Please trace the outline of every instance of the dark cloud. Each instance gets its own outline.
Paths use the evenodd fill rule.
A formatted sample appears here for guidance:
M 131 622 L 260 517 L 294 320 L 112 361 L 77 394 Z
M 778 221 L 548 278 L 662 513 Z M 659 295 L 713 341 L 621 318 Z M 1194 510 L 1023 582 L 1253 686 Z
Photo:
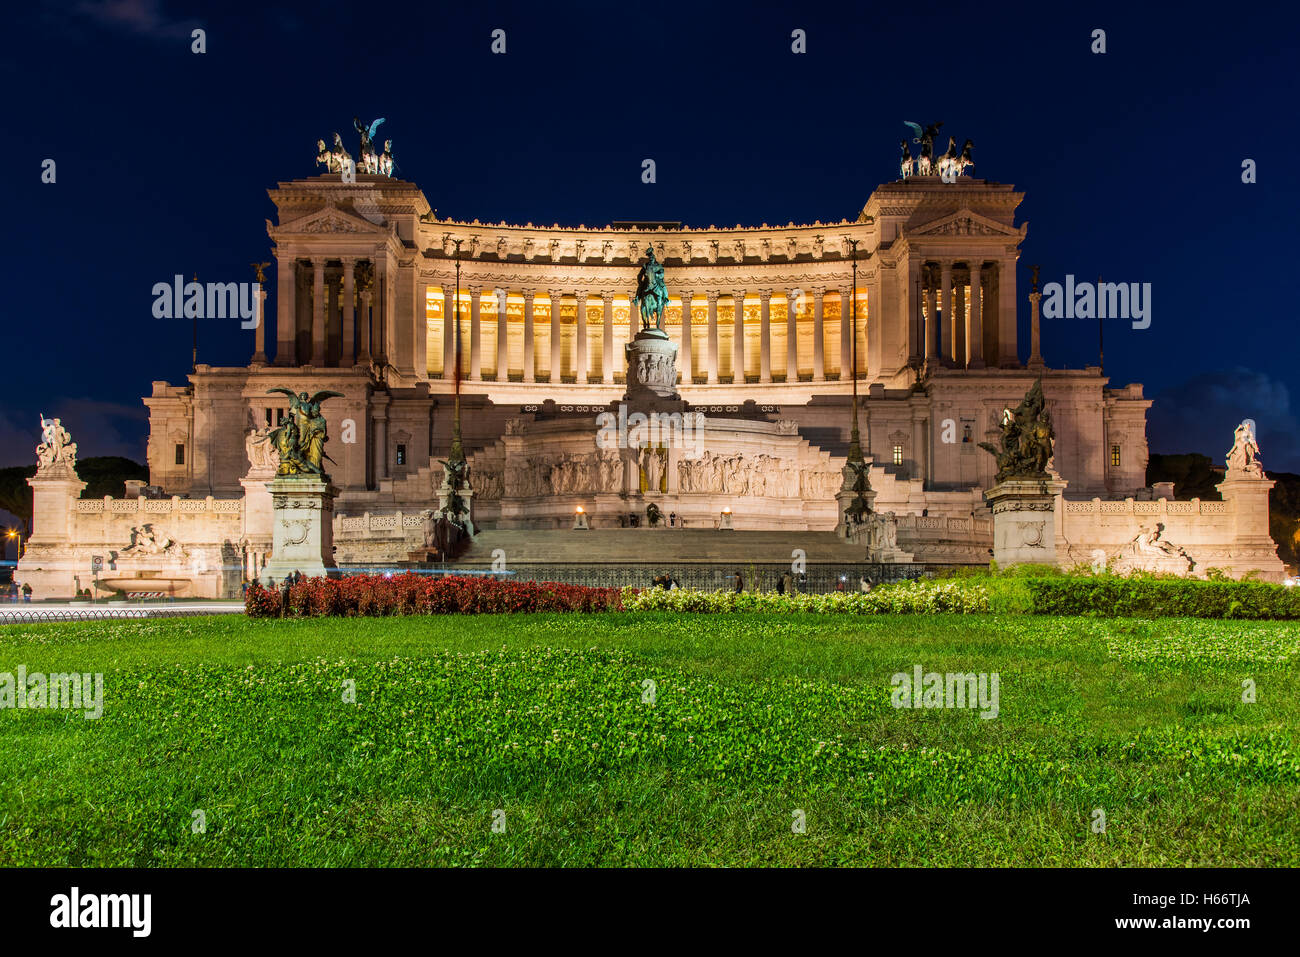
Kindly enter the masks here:
M 192 27 L 180 21 L 169 19 L 164 12 L 159 0 L 83 0 L 72 7 L 73 12 L 79 16 L 105 27 L 154 39 L 167 40 L 190 36 Z
M 1149 413 L 1148 435 L 1151 451 L 1159 453 L 1201 452 L 1219 462 L 1231 446 L 1235 427 L 1245 419 L 1253 419 L 1265 469 L 1300 473 L 1300 441 L 1297 416 L 1290 406 L 1290 395 L 1287 385 L 1267 374 L 1240 367 L 1236 367 L 1197 375 L 1154 396 L 1154 404 Z

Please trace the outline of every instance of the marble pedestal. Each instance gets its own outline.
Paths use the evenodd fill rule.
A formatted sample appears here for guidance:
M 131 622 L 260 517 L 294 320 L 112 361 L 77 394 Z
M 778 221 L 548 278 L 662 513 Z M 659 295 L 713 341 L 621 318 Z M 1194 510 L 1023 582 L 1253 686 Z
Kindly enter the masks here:
M 1056 501 L 1068 483 L 1048 477 L 1042 479 L 1014 478 L 995 485 L 983 494 L 993 513 L 994 561 L 1001 568 L 1024 564 L 1056 564 Z
M 338 490 L 327 482 L 316 478 L 282 477 L 266 483 L 272 499 L 272 553 L 258 580 L 265 586 L 273 578 L 278 586 L 285 576 L 296 571 L 307 577 L 324 577 L 337 568 L 333 555 L 333 502 Z
M 627 362 L 627 390 L 624 397 L 626 401 L 664 399 L 678 400 L 676 359 L 677 347 L 665 332 L 656 328 L 640 331 L 632 341 L 625 345 L 625 354 Z

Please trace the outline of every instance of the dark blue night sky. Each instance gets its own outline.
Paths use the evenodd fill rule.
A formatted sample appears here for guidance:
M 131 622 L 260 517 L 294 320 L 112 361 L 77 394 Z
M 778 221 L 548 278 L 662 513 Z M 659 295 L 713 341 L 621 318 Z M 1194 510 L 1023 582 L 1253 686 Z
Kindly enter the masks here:
M 1152 327 L 1141 332 L 1118 320 L 1106 326 L 1106 369 L 1114 386 L 1140 381 L 1157 401 L 1149 425 L 1152 451 L 1224 454 L 1240 418 L 1255 418 L 1266 468 L 1299 471 L 1294 283 L 1298 200 L 1296 110 L 1297 14 L 1280 6 L 1133 9 L 1133 5 L 883 4 L 401 4 L 316 2 L 298 7 L 88 0 L 8 10 L 0 72 L 7 94 L 3 310 L 9 343 L 0 411 L 0 466 L 33 463 L 39 412 L 61 416 L 85 455 L 122 454 L 144 461 L 145 396 L 156 378 L 182 383 L 190 365 L 190 322 L 152 318 L 152 286 L 179 273 L 206 281 L 247 281 L 250 261 L 272 259 L 263 221 L 275 213 L 265 191 L 278 181 L 315 174 L 315 141 L 338 131 L 355 153 L 351 117 L 386 117 L 401 177 L 417 182 L 440 214 L 470 219 L 597 224 L 626 219 L 679 220 L 702 226 L 854 219 L 876 183 L 894 179 L 904 120 L 945 122 L 942 133 L 975 139 L 975 175 L 1025 190 L 1020 290 L 1029 291 L 1029 264 L 1041 263 L 1043 282 L 1076 277 L 1152 283 Z M 1096 321 L 1044 321 L 1043 352 L 1053 367 L 1096 364 Z M 200 327 L 200 362 L 246 364 L 253 339 L 235 320 L 209 320 Z M 207 53 L 191 54 L 190 29 L 206 29 Z M 506 29 L 507 55 L 489 52 L 494 28 Z M 656 159 L 657 183 L 640 182 L 643 158 Z M 807 31 L 807 54 L 791 53 L 793 29 Z M 1241 183 L 1243 159 L 1258 163 L 1258 183 Z M 1106 30 L 1107 53 L 1090 53 L 1093 29 Z M 43 159 L 57 161 L 57 183 L 41 184 Z M 1021 298 L 1022 359 L 1028 348 L 1028 303 Z

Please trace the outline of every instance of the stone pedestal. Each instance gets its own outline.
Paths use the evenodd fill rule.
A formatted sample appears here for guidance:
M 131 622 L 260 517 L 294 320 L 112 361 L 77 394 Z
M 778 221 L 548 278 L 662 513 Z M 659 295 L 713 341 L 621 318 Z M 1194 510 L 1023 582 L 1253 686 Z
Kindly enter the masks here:
M 1056 537 L 1057 526 L 1056 503 L 1067 483 L 1050 477 L 1041 479 L 1029 478 L 1008 479 L 983 493 L 993 512 L 994 552 L 993 559 L 1000 568 L 1024 564 L 1057 564 Z
M 654 328 L 639 332 L 633 340 L 625 345 L 625 354 L 627 362 L 627 389 L 624 399 L 628 401 L 660 399 L 678 399 L 676 362 L 677 348 L 665 331 Z
M 471 538 L 477 533 L 472 518 L 472 501 L 474 493 L 467 480 L 459 490 L 452 489 L 447 479 L 446 471 L 444 468 L 444 481 L 437 491 L 439 502 L 439 512 L 448 514 L 450 518 L 464 523 L 467 533 Z M 458 494 L 463 503 L 463 510 L 458 516 L 449 514 L 450 504 L 453 493 Z
M 72 549 L 76 544 L 73 527 L 73 509 L 86 485 L 71 466 L 57 466 L 38 470 L 36 475 L 26 480 L 33 492 L 33 515 L 30 536 L 15 572 L 15 581 L 32 586 L 34 599 L 70 597 L 75 592 L 79 573 L 87 586 L 90 582 L 89 566 L 81 567 L 72 559 Z
M 285 576 L 296 571 L 307 577 L 323 577 L 337 568 L 333 556 L 333 502 L 338 490 L 326 481 L 315 478 L 281 477 L 266 483 L 272 499 L 272 554 L 260 577 L 261 584 L 266 585 L 271 578 L 279 584 Z

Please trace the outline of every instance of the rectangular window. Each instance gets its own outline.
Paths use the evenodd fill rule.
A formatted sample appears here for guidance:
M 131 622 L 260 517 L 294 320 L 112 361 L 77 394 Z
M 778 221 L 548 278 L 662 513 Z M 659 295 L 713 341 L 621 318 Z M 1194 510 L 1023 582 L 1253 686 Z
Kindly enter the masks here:
M 273 424 L 272 417 L 272 409 L 268 407 L 265 410 L 265 417 L 266 427 L 270 428 Z
M 900 467 L 903 463 L 903 445 L 894 445 L 892 450 L 893 458 L 893 464 Z
M 406 466 L 406 445 L 399 443 L 396 447 L 396 466 Z
M 174 448 L 174 455 L 175 465 L 182 466 L 185 464 L 185 448 L 184 444 L 177 443 Z
M 1121 449 L 1119 445 L 1112 445 L 1111 450 L 1110 463 L 1112 467 L 1119 467 L 1121 464 Z

